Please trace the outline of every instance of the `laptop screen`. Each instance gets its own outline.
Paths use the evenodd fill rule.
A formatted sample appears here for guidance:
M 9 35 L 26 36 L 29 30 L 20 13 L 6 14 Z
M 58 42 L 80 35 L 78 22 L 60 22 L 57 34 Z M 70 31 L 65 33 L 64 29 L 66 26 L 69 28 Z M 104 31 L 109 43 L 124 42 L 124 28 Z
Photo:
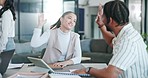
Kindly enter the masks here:
M 6 71 L 8 67 L 10 61 L 13 55 L 15 50 L 14 49 L 12 50 L 1 52 L 0 57 L 0 61 L 1 59 L 0 64 L 0 73 L 3 75 Z

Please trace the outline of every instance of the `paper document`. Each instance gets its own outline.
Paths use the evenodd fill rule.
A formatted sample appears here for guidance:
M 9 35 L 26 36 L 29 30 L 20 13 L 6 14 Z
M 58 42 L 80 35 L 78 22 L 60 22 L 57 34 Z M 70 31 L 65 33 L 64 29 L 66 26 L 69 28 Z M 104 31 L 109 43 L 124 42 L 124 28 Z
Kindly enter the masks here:
M 10 63 L 8 67 L 8 69 L 17 68 L 21 68 L 24 64 L 25 63 L 17 64 L 12 64 Z
M 49 77 L 48 73 L 42 73 L 28 72 L 19 72 L 15 74 L 8 77 L 9 78 L 49 78 Z
M 56 75 L 60 74 L 58 75 L 64 75 L 75 76 L 86 77 L 90 77 L 90 74 L 79 74 L 68 72 L 54 72 L 49 74 L 58 74 Z

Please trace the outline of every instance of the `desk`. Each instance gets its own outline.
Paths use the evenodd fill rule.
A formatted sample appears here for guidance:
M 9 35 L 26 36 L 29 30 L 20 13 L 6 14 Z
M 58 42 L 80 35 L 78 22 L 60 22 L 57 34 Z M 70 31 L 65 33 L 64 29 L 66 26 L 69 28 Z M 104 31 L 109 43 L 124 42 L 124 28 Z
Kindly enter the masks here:
M 91 58 L 89 57 L 83 57 L 82 56 L 81 61 L 91 60 Z
M 80 63 L 82 64 L 78 64 L 64 67 L 62 70 L 56 70 L 54 71 L 63 72 L 68 72 L 70 68 L 71 69 L 79 69 L 87 67 L 92 67 L 100 69 L 105 67 L 108 66 L 104 63 Z M 28 66 L 28 64 L 26 64 L 20 69 L 8 69 L 4 75 L 3 78 L 6 78 L 18 72 L 29 72 L 33 71 L 40 72 L 48 72 L 48 69 L 44 69 L 45 68 L 37 69 L 37 71 L 33 69 L 36 69 L 36 66 Z M 94 77 L 90 77 L 88 78 L 92 78 Z M 42 69 L 43 69 L 44 70 L 40 70 Z M 85 76 L 84 78 L 86 78 Z
M 29 66 L 27 64 L 23 64 L 25 65 L 20 69 L 7 69 L 6 73 L 3 75 L 3 78 L 6 78 L 12 75 L 18 73 L 16 72 L 21 72 L 27 67 Z
M 107 67 L 106 63 L 82 63 L 82 64 L 85 68 L 90 67 L 92 67 L 98 69 L 102 69 L 106 67 Z

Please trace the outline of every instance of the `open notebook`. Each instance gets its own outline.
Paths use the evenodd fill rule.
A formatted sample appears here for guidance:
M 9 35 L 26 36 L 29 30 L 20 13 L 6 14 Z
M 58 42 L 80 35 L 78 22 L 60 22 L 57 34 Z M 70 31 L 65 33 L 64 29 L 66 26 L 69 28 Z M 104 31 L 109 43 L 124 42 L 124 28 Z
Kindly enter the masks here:
M 49 75 L 66 75 L 71 76 L 69 75 L 73 76 L 77 76 L 86 77 L 90 77 L 92 75 L 88 74 L 77 74 L 69 72 L 53 72 L 49 71 L 49 73 L 48 71 Z
M 29 57 L 27 58 L 37 66 L 45 68 L 48 68 L 49 69 L 49 73 L 48 71 L 49 75 L 53 74 L 51 75 L 55 74 L 59 75 L 57 74 L 62 75 L 71 75 L 75 76 L 73 75 L 77 76 L 86 77 L 90 76 L 90 74 L 76 74 L 69 72 L 55 72 L 53 68 L 42 60 L 42 59 L 31 57 Z

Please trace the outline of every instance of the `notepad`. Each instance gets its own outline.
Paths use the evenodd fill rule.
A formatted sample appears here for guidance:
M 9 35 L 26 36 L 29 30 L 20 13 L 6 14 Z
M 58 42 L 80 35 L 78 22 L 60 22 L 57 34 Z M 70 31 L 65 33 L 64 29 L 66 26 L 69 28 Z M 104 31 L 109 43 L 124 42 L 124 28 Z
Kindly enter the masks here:
M 76 75 L 68 75 L 56 74 L 49 74 L 50 78 L 82 78 L 80 76 Z
M 69 72 L 47 72 L 52 75 L 54 74 L 57 75 L 68 75 L 71 76 L 69 75 L 75 76 L 88 77 L 92 76 L 89 74 L 77 74 Z
M 10 63 L 8 67 L 8 69 L 14 69 L 21 68 L 24 64 L 25 63 L 17 64 L 12 64 Z
M 12 75 L 7 78 L 49 78 L 49 77 L 48 73 L 43 73 L 29 72 L 19 72 L 17 73 Z

